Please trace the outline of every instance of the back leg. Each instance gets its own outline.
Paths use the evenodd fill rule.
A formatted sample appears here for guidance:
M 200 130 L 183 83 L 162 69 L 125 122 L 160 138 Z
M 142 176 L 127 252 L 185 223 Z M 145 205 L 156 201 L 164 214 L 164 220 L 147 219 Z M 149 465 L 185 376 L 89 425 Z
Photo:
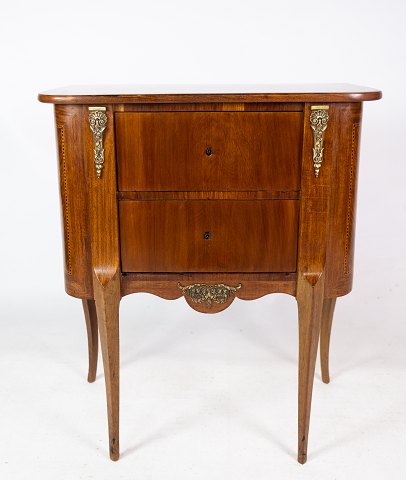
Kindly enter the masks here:
M 97 370 L 98 352 L 98 331 L 97 316 L 95 302 L 92 298 L 91 300 L 82 300 L 85 317 L 87 331 L 88 345 L 89 366 L 88 373 L 88 382 L 91 383 L 95 381 L 96 377 Z
M 326 384 L 330 382 L 329 367 L 329 351 L 331 331 L 334 312 L 336 302 L 336 298 L 328 298 L 323 301 L 322 319 L 320 337 L 320 357 L 322 377 L 322 381 Z

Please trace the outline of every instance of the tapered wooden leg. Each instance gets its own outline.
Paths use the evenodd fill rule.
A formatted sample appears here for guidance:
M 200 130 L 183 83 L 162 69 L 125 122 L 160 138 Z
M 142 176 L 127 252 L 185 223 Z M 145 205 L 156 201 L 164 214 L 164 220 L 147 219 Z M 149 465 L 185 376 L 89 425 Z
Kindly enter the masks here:
M 321 365 L 322 381 L 326 384 L 330 382 L 329 367 L 329 350 L 331 331 L 334 312 L 336 302 L 336 298 L 329 298 L 324 300 L 323 304 L 322 319 L 320 337 L 320 361 Z
M 323 304 L 324 286 L 324 279 L 322 274 L 321 278 L 316 276 L 309 278 L 309 281 L 301 279 L 298 283 L 298 290 L 297 294 L 299 325 L 299 374 L 298 409 L 298 462 L 304 464 L 307 459 L 307 450 L 312 394 L 315 366 L 321 322 Z
M 88 382 L 91 383 L 95 381 L 96 377 L 97 370 L 98 352 L 98 330 L 96 308 L 94 300 L 87 300 L 83 299 L 82 301 L 84 312 L 86 324 L 88 344 L 88 355 L 89 359 L 88 374 Z
M 110 458 L 115 461 L 119 459 L 119 318 L 120 284 L 117 274 L 104 286 L 97 280 L 94 281 L 94 290 L 100 340 L 102 352 L 105 378 L 107 402 L 109 437 L 109 446 Z

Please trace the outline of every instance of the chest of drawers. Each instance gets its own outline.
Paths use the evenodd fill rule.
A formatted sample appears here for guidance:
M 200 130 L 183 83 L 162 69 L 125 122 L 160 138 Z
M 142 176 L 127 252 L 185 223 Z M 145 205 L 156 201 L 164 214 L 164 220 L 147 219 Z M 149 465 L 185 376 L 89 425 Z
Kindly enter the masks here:
M 204 313 L 216 313 L 228 307 L 235 298 L 250 300 L 275 292 L 293 294 L 298 302 L 299 332 L 298 462 L 306 462 L 312 389 L 316 358 L 319 342 L 323 382 L 329 383 L 328 355 L 331 326 L 336 298 L 350 292 L 352 287 L 356 193 L 362 101 L 380 99 L 381 93 L 377 90 L 349 85 L 312 86 L 204 87 L 124 87 L 65 88 L 39 94 L 40 101 L 54 103 L 59 160 L 65 255 L 65 282 L 67 294 L 82 299 L 88 333 L 90 382 L 95 381 L 99 335 L 102 349 L 107 397 L 110 457 L 116 461 L 119 456 L 119 304 L 122 296 L 137 292 L 149 292 L 167 299 L 184 298 L 192 308 Z

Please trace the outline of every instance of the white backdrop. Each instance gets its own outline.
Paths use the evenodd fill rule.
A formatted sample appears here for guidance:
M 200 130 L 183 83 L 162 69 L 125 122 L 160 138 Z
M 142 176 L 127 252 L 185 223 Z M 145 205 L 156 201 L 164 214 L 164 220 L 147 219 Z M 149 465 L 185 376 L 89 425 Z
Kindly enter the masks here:
M 320 478 L 380 478 L 406 478 L 406 462 L 402 446 L 406 445 L 406 324 L 405 320 L 406 168 L 406 37 L 405 32 L 406 4 L 403 0 L 259 1 L 225 0 L 187 1 L 78 1 L 14 0 L 0 5 L 0 48 L 1 88 L 0 252 L 1 256 L 0 297 L 0 477 L 5 479 L 34 478 L 212 478 Z M 333 330 L 332 349 L 332 384 L 325 386 L 316 377 L 308 463 L 305 467 L 295 464 L 296 432 L 296 313 L 294 300 L 279 294 L 248 303 L 236 300 L 227 311 L 209 318 L 191 311 L 182 300 L 166 302 L 148 295 L 134 295 L 122 301 L 122 459 L 117 465 L 108 461 L 103 376 L 92 386 L 85 384 L 86 342 L 80 302 L 64 295 L 56 154 L 52 106 L 37 103 L 38 91 L 69 84 L 144 83 L 298 83 L 347 82 L 383 89 L 384 100 L 364 104 L 359 185 L 355 278 L 353 294 L 339 301 Z

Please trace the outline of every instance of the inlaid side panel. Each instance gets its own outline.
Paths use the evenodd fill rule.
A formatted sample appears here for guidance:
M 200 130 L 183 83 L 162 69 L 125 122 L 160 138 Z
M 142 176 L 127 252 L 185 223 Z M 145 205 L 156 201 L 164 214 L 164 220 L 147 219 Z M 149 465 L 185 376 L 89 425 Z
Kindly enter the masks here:
M 91 271 L 90 239 L 88 211 L 88 186 L 86 168 L 84 159 L 83 136 L 83 108 L 79 106 L 69 106 L 55 105 L 55 111 L 56 131 L 58 147 L 60 182 L 60 189 L 64 238 L 65 266 L 65 289 L 68 294 L 80 298 L 93 298 L 93 293 Z
M 352 287 L 354 251 L 355 221 L 360 130 L 361 128 L 362 104 L 357 103 L 335 105 L 334 142 L 333 148 L 334 154 L 332 204 L 330 223 L 330 235 L 327 252 L 328 266 L 326 278 L 326 296 L 331 297 L 341 296 L 350 292 Z

